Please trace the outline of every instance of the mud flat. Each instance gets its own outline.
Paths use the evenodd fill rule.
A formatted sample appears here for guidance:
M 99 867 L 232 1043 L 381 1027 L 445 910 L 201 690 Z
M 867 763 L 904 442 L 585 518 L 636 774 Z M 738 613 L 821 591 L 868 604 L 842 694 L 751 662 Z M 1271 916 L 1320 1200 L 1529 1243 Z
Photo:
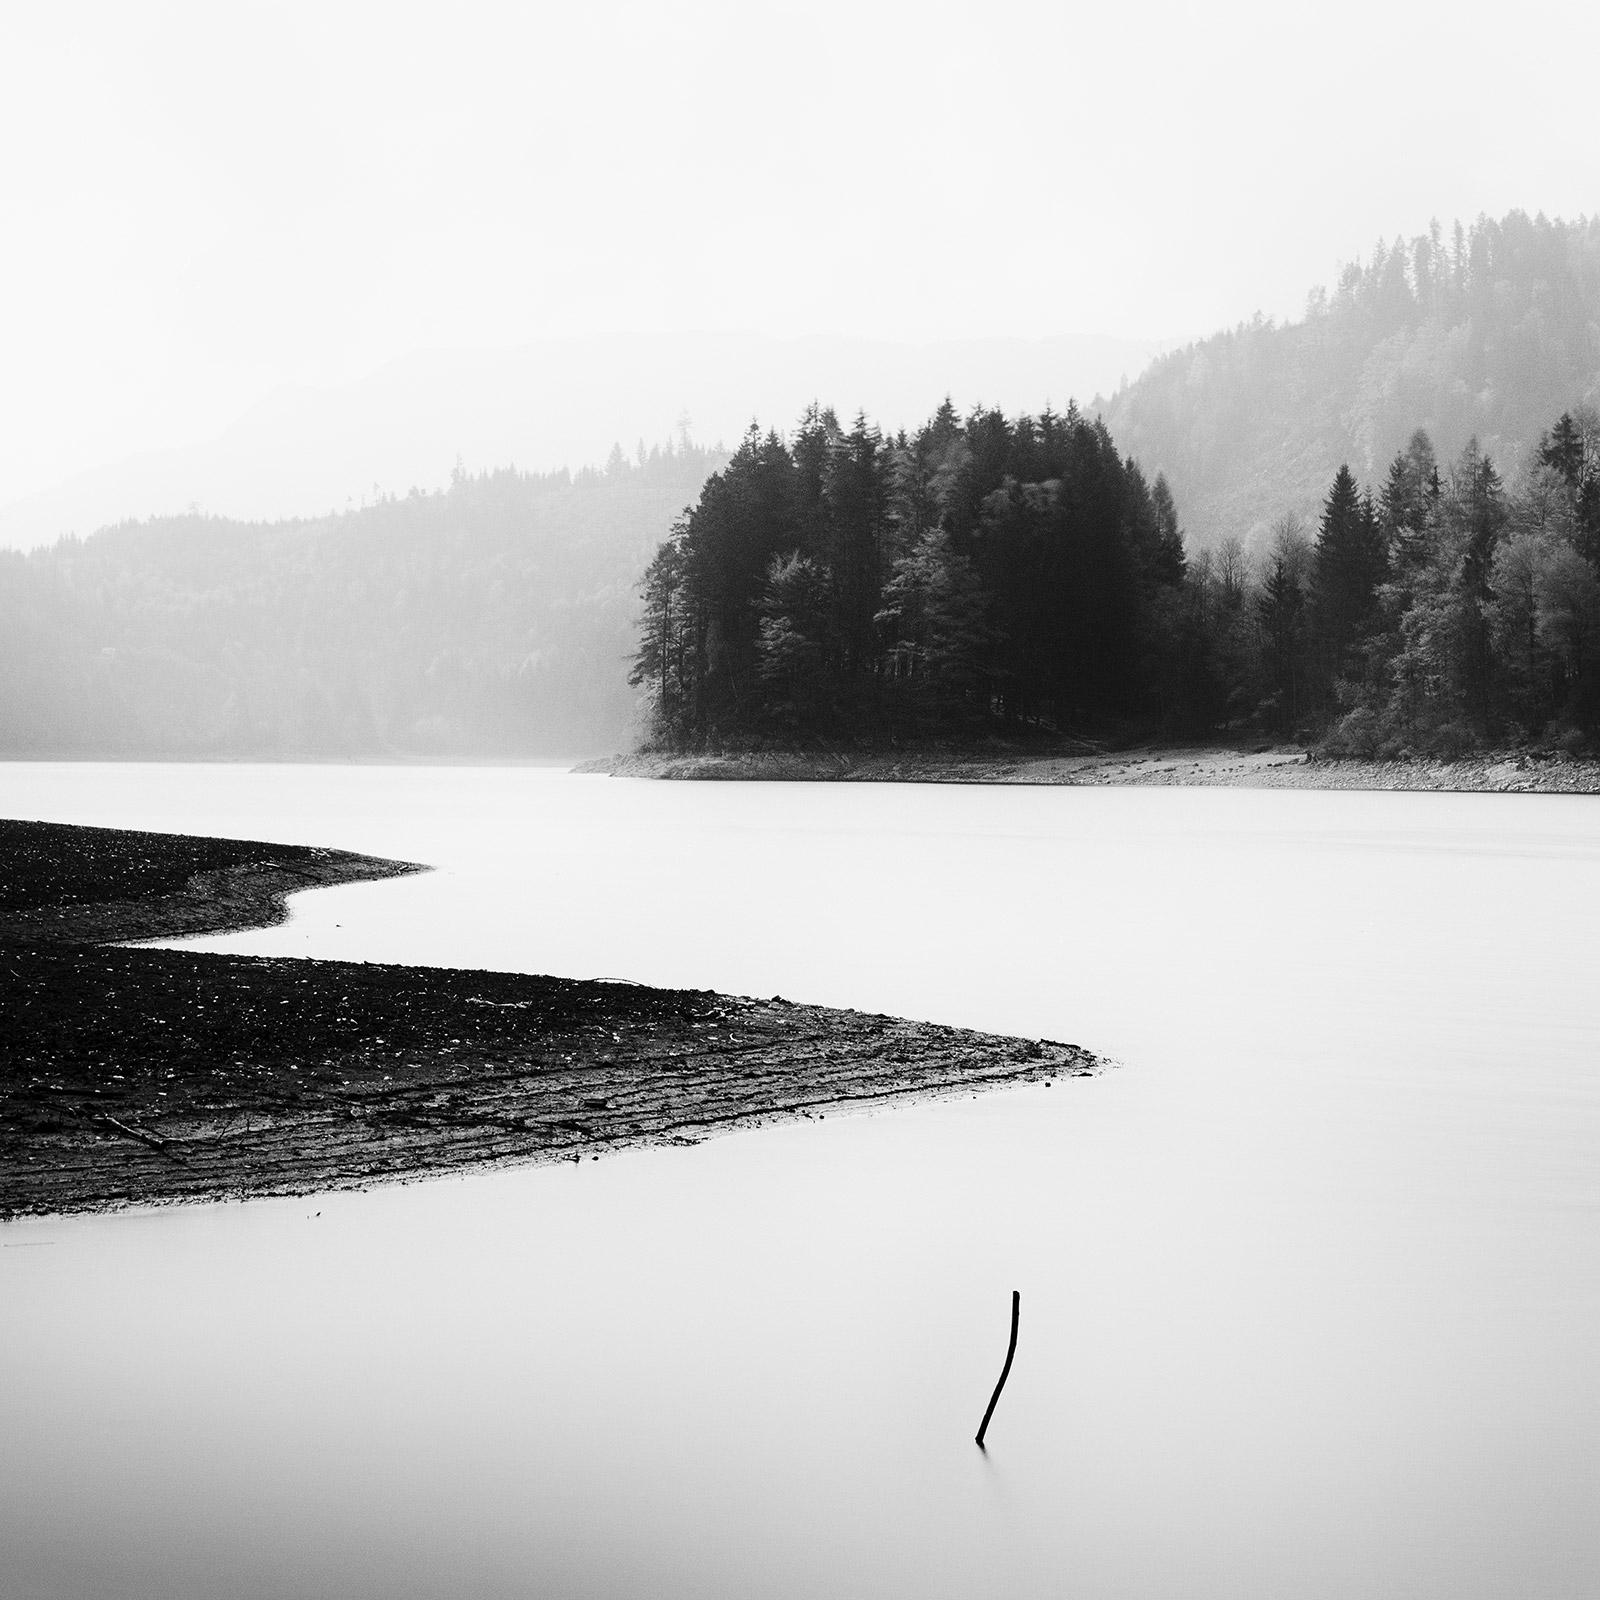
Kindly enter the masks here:
M 1099 1063 L 1074 1045 L 1014 1039 L 790 1002 L 517 974 L 116 947 L 108 944 L 280 921 L 289 891 L 422 869 L 323 849 L 0 822 L 0 1215 L 63 1212 L 170 1201 L 313 1192 L 503 1162 L 574 1159 L 632 1145 L 693 1142 L 720 1130 L 898 1098 L 1089 1074 Z

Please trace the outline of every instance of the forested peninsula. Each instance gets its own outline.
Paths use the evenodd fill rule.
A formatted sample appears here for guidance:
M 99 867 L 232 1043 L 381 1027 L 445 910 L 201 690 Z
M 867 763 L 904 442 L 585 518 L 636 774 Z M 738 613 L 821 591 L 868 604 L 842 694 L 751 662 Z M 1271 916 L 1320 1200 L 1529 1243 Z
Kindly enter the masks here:
M 1075 409 L 1013 419 L 983 409 L 961 419 L 948 400 L 921 430 L 887 439 L 861 415 L 846 429 L 831 410 L 811 407 L 790 440 L 754 427 L 657 553 L 645 579 L 641 640 L 631 680 L 649 696 L 656 740 L 681 748 L 751 739 L 898 738 L 1000 723 L 1061 726 L 1144 712 L 1187 719 L 1182 609 L 1185 561 L 1176 508 L 1162 478 L 1149 483 L 1135 462 L 1121 458 L 1107 430 Z
M 1103 421 L 1068 411 L 1015 418 L 982 409 L 961 419 L 948 403 L 917 433 L 886 439 L 861 416 L 846 430 L 832 411 L 811 407 L 790 439 L 753 429 L 656 554 L 644 582 L 644 613 L 632 680 L 650 697 L 656 746 L 670 752 L 851 745 L 868 748 L 989 734 L 1068 736 L 1134 727 L 1188 739 L 1262 735 L 1314 744 L 1324 753 L 1392 760 L 1531 744 L 1583 751 L 1600 718 L 1600 416 L 1583 408 L 1554 420 L 1511 490 L 1474 439 L 1454 461 L 1440 464 L 1426 431 L 1416 430 L 1375 493 L 1341 465 L 1328 489 L 1314 536 L 1291 511 L 1280 517 L 1267 550 L 1253 560 L 1237 537 L 1190 555 L 1168 485 L 1119 453 Z

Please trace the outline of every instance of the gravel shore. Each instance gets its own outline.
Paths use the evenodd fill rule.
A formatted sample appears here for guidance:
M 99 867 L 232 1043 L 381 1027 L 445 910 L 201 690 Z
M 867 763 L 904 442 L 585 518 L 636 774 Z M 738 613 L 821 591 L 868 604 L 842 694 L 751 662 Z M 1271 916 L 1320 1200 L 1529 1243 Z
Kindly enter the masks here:
M 995 752 L 974 754 L 765 752 L 697 755 L 638 753 L 590 763 L 580 770 L 626 777 L 739 781 L 838 781 L 1048 785 L 1151 786 L 1566 793 L 1600 793 L 1600 762 L 1547 753 L 1499 753 L 1450 761 L 1424 759 L 1384 762 L 1318 758 L 1300 747 L 1198 748 L 1175 746 L 1052 754 Z

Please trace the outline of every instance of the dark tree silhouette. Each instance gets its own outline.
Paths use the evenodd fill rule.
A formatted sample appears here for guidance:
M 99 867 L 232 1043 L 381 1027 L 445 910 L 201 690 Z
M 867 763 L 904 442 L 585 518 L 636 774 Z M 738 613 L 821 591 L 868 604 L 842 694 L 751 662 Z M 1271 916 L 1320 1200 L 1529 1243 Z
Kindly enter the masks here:
M 1157 712 L 1164 702 L 1156 641 L 1164 596 L 1181 589 L 1186 569 L 1176 506 L 1163 479 L 1151 490 L 1135 464 L 1120 457 L 1106 429 L 1075 410 L 1013 419 L 986 409 L 961 419 L 947 402 L 915 436 L 886 441 L 862 414 L 846 432 L 830 410 L 810 406 L 790 441 L 754 429 L 702 496 L 646 576 L 643 625 L 632 679 L 651 698 L 656 738 L 670 745 L 793 737 L 896 737 L 993 723 L 1053 728 Z M 663 663 L 683 663 L 681 680 Z

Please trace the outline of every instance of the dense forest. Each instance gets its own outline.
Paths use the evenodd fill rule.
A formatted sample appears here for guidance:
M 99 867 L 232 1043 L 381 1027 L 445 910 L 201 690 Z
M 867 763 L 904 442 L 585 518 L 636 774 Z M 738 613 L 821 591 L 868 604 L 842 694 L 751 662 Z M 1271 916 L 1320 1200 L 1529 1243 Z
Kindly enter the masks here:
M 1136 463 L 1120 456 L 1106 428 L 1075 410 L 1012 419 L 983 409 L 962 420 L 948 402 L 914 435 L 886 439 L 861 416 L 846 430 L 831 411 L 811 407 L 790 440 L 753 429 L 657 552 L 645 580 L 641 640 L 632 680 L 649 695 L 657 740 L 675 747 L 792 738 L 895 738 L 1001 723 L 1048 728 L 1140 716 L 1188 718 L 1189 668 L 1183 610 L 1184 553 L 1175 505 L 1163 479 L 1148 482 Z
M 1515 213 L 1379 245 L 1366 260 L 1346 267 L 1332 292 L 1314 291 L 1302 320 L 1284 325 L 1259 319 L 1169 354 L 1099 408 L 1122 447 L 1168 477 L 1196 549 L 1237 534 L 1255 555 L 1266 547 L 1273 520 L 1286 509 L 1313 521 L 1337 466 L 1345 462 L 1363 479 L 1376 479 L 1417 428 L 1426 430 L 1441 455 L 1453 459 L 1471 439 L 1511 477 L 1531 460 L 1541 431 L 1563 411 L 1600 401 L 1600 217 L 1568 223 Z
M 1076 412 L 1010 419 L 984 410 L 960 419 L 948 404 L 915 435 L 885 440 L 860 417 L 850 429 L 813 407 L 790 440 L 753 430 L 659 549 L 648 571 L 633 680 L 650 698 L 656 742 L 671 748 L 844 741 L 876 743 L 997 731 L 1157 730 L 1194 737 L 1244 732 L 1321 741 L 1331 753 L 1457 755 L 1480 745 L 1546 741 L 1578 749 L 1600 724 L 1600 414 L 1579 407 L 1543 433 L 1511 489 L 1475 439 L 1441 463 L 1425 430 L 1415 430 L 1374 491 L 1341 464 L 1327 488 L 1315 528 L 1287 509 L 1258 557 L 1236 536 L 1188 555 L 1168 485 L 1119 454 L 1104 423 Z
M 1207 647 L 1199 659 L 1214 716 L 1255 699 L 1257 715 L 1278 729 L 1320 734 L 1331 753 L 1387 757 L 1410 752 L 1452 756 L 1482 745 L 1557 744 L 1576 752 L 1600 729 L 1600 413 L 1580 407 L 1564 414 L 1539 439 L 1512 487 L 1473 438 L 1453 461 L 1441 463 L 1425 430 L 1417 430 L 1391 462 L 1374 494 L 1341 465 L 1326 494 L 1313 540 L 1293 512 L 1280 519 L 1268 552 L 1252 571 L 1235 539 L 1193 565 L 1194 604 L 1204 616 Z M 1224 569 L 1243 571 L 1244 582 L 1230 590 L 1221 577 Z
M 26 554 L 0 551 L 0 755 L 344 757 L 348 756 L 495 757 L 602 753 L 632 740 L 636 697 L 625 680 L 634 642 L 638 576 L 665 529 L 727 455 L 682 441 L 575 473 L 456 472 L 447 490 L 396 496 L 325 519 L 256 525 L 197 515 L 126 524 Z

